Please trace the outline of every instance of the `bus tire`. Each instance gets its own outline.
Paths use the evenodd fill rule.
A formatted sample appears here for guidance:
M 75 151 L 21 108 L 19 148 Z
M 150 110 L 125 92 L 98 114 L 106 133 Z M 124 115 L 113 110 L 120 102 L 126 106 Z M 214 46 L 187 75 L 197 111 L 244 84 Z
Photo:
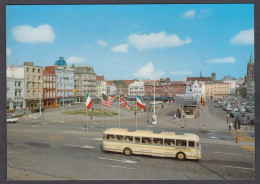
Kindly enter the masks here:
M 177 152 L 176 158 L 181 161 L 185 160 L 186 158 L 185 154 L 183 152 L 179 152 L 178 154 Z
M 123 150 L 123 154 L 127 156 L 133 155 L 132 154 L 132 150 L 130 148 L 126 148 Z

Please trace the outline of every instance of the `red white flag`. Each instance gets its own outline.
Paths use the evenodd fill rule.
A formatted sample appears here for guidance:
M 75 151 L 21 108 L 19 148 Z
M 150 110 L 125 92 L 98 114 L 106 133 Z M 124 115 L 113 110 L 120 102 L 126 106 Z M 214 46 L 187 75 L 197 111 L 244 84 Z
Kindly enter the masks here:
M 89 94 L 86 94 L 86 109 L 90 109 L 92 107 L 93 103 L 92 99 L 87 95 Z
M 102 103 L 103 105 L 109 107 L 107 108 L 111 108 L 112 102 L 112 98 L 110 97 L 108 97 L 104 94 L 102 94 Z
M 129 110 L 130 107 L 126 101 L 122 98 L 120 98 L 120 105 L 124 107 L 124 108 L 128 108 Z

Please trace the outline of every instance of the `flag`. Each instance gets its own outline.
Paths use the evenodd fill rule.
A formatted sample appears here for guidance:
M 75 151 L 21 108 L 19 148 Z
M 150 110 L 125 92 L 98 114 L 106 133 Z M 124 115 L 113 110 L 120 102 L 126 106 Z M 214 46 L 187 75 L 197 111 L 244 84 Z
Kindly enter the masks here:
M 145 103 L 141 100 L 141 97 L 137 96 L 137 100 L 136 98 L 137 103 L 136 101 L 138 107 L 142 108 L 143 109 L 147 108 L 145 107 Z
M 201 104 L 204 108 L 205 105 L 205 102 L 201 94 Z
M 86 94 L 86 109 L 90 109 L 91 108 L 93 104 L 93 100 L 87 95 L 89 94 Z
M 130 107 L 126 101 L 122 98 L 120 98 L 120 105 L 124 107 L 125 108 L 129 109 Z
M 111 97 L 107 97 L 106 95 L 102 93 L 102 103 L 103 105 L 108 107 L 111 108 L 112 102 L 112 101 Z

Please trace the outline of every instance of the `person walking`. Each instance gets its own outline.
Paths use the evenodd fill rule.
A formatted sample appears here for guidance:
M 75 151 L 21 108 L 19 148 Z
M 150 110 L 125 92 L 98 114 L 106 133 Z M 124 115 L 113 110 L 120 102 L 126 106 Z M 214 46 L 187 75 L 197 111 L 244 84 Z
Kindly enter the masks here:
M 233 123 L 231 121 L 229 124 L 229 129 L 231 132 L 231 130 Z
M 203 132 L 205 135 L 206 131 L 206 127 L 207 126 L 203 125 Z

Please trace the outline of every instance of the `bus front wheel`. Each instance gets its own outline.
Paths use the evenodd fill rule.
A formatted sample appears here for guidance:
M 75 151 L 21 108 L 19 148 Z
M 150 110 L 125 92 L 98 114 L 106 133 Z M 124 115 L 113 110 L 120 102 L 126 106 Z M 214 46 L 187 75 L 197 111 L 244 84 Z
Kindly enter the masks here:
M 130 148 L 125 148 L 123 152 L 124 155 L 129 156 L 133 153 L 132 152 Z
M 186 158 L 184 153 L 180 152 L 176 155 L 176 156 L 178 160 L 182 160 L 181 161 L 185 160 L 185 158 Z

